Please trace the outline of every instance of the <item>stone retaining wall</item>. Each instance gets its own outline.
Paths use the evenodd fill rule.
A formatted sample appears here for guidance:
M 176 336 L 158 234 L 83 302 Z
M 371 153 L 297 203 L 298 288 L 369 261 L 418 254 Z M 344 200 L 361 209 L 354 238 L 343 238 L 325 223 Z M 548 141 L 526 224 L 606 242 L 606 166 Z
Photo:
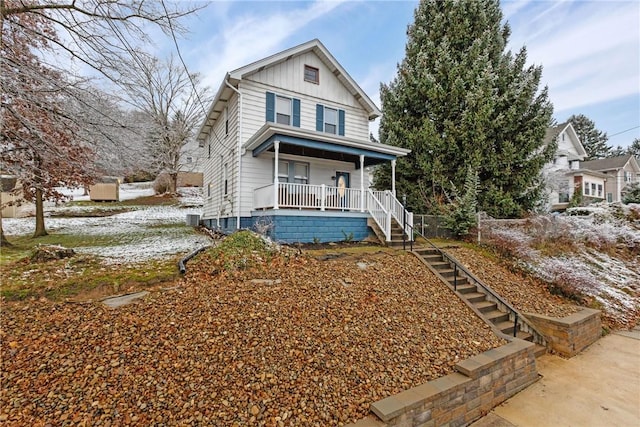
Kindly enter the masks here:
M 558 318 L 535 314 L 526 314 L 526 316 L 545 337 L 549 348 L 559 354 L 566 357 L 571 357 L 577 354 L 601 337 L 602 329 L 599 310 L 584 308 L 578 312 L 563 318 Z
M 510 397 L 536 381 L 538 377 L 534 352 L 534 344 L 517 339 L 501 347 L 487 351 L 457 364 L 456 368 L 457 372 L 429 382 L 376 402 L 371 405 L 371 410 L 378 417 L 368 417 L 356 423 L 354 427 L 392 426 L 403 427 L 425 427 L 445 425 L 454 426 L 466 425 L 479 418 Z

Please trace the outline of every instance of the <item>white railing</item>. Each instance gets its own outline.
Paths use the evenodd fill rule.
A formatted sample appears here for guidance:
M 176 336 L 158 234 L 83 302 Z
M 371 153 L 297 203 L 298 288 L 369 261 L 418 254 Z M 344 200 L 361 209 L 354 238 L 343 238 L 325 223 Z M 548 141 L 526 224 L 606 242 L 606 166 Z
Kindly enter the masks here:
M 368 212 L 383 232 L 385 235 L 386 242 L 391 240 L 391 212 L 385 208 L 378 197 L 376 197 L 376 193 L 381 193 L 369 190 L 367 194 L 367 204 Z
M 363 212 L 367 209 L 362 204 L 362 197 L 360 189 L 346 188 L 341 188 L 324 185 L 316 185 L 289 183 L 277 183 L 278 187 L 276 192 L 274 192 L 274 184 L 267 185 L 254 190 L 254 209 L 281 208 L 309 209 L 332 210 L 355 211 Z M 277 205 L 273 203 L 277 193 Z
M 284 208 L 305 209 L 334 210 L 368 212 L 374 219 L 385 235 L 387 241 L 391 240 L 391 225 L 393 217 L 401 227 L 405 224 L 405 233 L 412 239 L 413 216 L 411 212 L 405 211 L 404 207 L 390 191 L 374 191 L 370 189 L 365 192 L 364 197 L 360 189 L 348 188 L 341 188 L 332 186 L 289 183 L 277 183 L 277 189 L 271 184 L 254 190 L 254 209 L 277 209 Z

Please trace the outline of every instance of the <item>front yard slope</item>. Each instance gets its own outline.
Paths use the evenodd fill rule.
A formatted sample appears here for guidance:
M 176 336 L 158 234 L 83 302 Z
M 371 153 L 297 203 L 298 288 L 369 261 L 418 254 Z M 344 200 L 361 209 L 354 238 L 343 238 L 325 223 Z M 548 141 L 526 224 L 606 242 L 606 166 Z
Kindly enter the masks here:
M 368 415 L 370 403 L 451 372 L 455 363 L 504 343 L 413 255 L 381 249 L 345 254 L 312 256 L 286 250 L 275 252 L 254 247 L 231 260 L 212 249 L 189 262 L 187 275 L 172 289 L 153 292 L 143 301 L 114 310 L 98 305 L 57 304 L 42 300 L 5 303 L 1 314 L 2 388 L 0 396 L 0 417 L 10 425 L 43 425 L 48 423 L 83 422 L 88 425 L 125 424 L 208 425 L 323 426 L 349 423 Z

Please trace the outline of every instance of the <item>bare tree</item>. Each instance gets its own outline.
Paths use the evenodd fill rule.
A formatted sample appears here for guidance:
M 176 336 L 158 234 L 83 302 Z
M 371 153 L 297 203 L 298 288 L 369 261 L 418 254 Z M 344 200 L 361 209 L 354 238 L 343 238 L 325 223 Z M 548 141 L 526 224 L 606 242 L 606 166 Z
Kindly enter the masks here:
M 74 0 L 55 2 L 35 2 L 23 0 L 0 0 L 0 24 L 2 31 L 0 38 L 0 77 L 2 85 L 2 109 L 0 113 L 0 127 L 2 131 L 2 165 L 20 174 L 26 195 L 35 197 L 37 213 L 36 235 L 46 234 L 42 212 L 42 200 L 47 198 L 55 200 L 62 196 L 55 189 L 56 185 L 80 186 L 89 181 L 95 171 L 87 172 L 92 152 L 85 114 L 80 114 L 71 107 L 90 103 L 82 86 L 83 82 L 69 76 L 69 64 L 86 68 L 94 74 L 116 82 L 121 78 L 122 64 L 143 57 L 144 45 L 149 42 L 148 33 L 151 28 L 158 28 L 167 34 L 181 31 L 177 19 L 198 10 L 173 4 L 170 10 L 163 0 Z M 66 57 L 70 62 L 61 66 L 58 57 Z M 5 240 L 0 216 L 0 236 Z
M 147 117 L 151 127 L 146 140 L 147 151 L 151 158 L 155 171 L 167 173 L 170 177 L 171 185 L 170 192 L 176 192 L 178 172 L 183 169 L 185 160 L 182 154 L 185 146 L 194 136 L 194 132 L 203 112 L 203 105 L 209 103 L 211 91 L 201 85 L 198 74 L 189 74 L 182 64 L 178 63 L 173 56 L 165 61 L 152 58 L 143 62 L 139 60 L 134 64 L 129 64 L 120 81 L 120 85 L 127 94 L 128 102 Z

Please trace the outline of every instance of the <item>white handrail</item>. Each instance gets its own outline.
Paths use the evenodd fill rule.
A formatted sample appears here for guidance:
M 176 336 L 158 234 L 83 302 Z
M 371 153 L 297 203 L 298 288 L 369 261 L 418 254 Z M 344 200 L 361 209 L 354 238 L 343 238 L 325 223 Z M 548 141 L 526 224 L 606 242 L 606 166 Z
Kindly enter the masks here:
M 409 212 L 405 210 L 405 207 L 397 199 L 393 194 L 393 193 L 387 190 L 385 193 L 385 199 L 388 203 L 385 207 L 390 211 L 393 217 L 402 228 L 404 225 L 404 231 L 410 240 L 413 240 L 413 215 Z M 406 212 L 406 224 L 405 222 L 405 218 L 403 218 Z
M 385 240 L 390 242 L 391 238 L 391 228 L 390 213 L 384 206 L 381 202 L 375 195 L 371 189 L 369 189 L 367 195 L 367 209 L 369 213 L 385 235 Z

